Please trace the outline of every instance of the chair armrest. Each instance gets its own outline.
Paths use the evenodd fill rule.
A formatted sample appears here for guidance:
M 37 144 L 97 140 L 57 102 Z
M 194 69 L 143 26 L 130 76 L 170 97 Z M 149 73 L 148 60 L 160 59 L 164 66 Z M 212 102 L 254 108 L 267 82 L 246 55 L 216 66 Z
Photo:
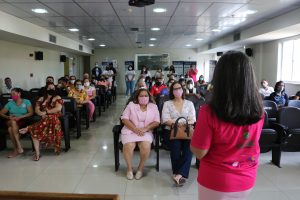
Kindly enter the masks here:
M 285 143 L 288 137 L 290 137 L 291 133 L 290 135 L 288 127 L 278 123 L 274 122 L 273 122 L 271 123 L 270 124 L 270 128 L 273 128 L 277 132 L 279 137 L 278 139 L 279 141 L 277 142 L 284 143 Z

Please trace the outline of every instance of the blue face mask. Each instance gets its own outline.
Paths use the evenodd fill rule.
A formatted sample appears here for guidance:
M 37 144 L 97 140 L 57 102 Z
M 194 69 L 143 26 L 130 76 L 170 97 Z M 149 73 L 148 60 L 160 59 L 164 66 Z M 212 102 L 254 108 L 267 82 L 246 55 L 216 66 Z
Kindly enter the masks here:
M 76 89 L 79 90 L 81 90 L 82 89 L 82 85 L 76 85 Z

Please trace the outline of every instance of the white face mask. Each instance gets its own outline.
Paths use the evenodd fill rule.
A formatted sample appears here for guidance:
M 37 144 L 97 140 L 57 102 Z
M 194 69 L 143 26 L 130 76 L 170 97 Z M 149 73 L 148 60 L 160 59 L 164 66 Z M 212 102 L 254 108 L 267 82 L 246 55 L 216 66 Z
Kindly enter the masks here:
M 90 86 L 90 82 L 86 82 L 85 81 L 84 86 L 89 87 Z
M 71 84 L 74 84 L 75 82 L 75 80 L 70 80 Z
M 191 89 L 189 90 L 193 89 L 193 85 L 191 84 L 189 84 L 188 87 L 188 89 Z

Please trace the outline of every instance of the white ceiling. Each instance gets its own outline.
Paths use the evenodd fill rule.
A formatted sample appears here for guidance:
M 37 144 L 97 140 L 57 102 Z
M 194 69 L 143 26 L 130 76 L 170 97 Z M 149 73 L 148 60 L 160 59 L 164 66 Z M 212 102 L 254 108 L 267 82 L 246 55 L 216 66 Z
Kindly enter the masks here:
M 70 38 L 77 40 L 82 37 L 87 38 L 92 37 L 96 39 L 92 44 L 96 47 L 100 44 L 105 44 L 109 47 L 130 48 L 138 47 L 137 41 L 141 42 L 140 46 L 147 46 L 151 43 L 157 47 L 166 48 L 197 48 L 202 45 L 232 32 L 241 30 L 247 27 L 252 26 L 289 11 L 300 7 L 300 0 L 156 0 L 155 4 L 144 8 L 128 7 L 128 0 L 0 0 L 0 10 L 18 17 L 37 25 L 41 26 Z M 35 14 L 31 10 L 35 8 L 43 8 L 47 10 L 48 14 Z M 158 7 L 168 9 L 163 13 L 154 13 L 153 9 Z M 71 33 L 67 28 L 78 28 L 80 33 Z M 244 14 L 249 10 L 256 10 L 256 14 L 248 15 Z M 160 27 L 160 31 L 151 31 L 151 27 Z M 129 28 L 139 28 L 139 32 L 133 32 Z M 212 32 L 212 29 L 220 29 L 222 32 Z M 151 36 L 158 39 L 155 41 L 150 41 Z M 195 38 L 203 38 L 203 41 L 196 41 Z M 190 47 L 184 46 L 191 43 Z

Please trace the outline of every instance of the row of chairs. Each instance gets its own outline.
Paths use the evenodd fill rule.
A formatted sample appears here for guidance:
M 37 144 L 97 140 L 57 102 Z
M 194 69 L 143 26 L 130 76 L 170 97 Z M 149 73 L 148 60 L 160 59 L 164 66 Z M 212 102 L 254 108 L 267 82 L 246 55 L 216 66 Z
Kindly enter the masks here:
M 119 171 L 120 161 L 120 149 L 122 152 L 122 143 L 120 142 L 120 138 L 121 130 L 123 126 L 121 122 L 120 125 L 115 125 L 113 128 L 112 133 L 113 131 L 114 147 L 115 167 L 115 171 Z M 163 138 L 161 136 L 164 132 L 164 127 L 165 126 L 161 125 L 153 131 L 154 139 L 152 146 L 152 148 L 155 152 L 156 156 L 156 162 L 155 167 L 158 172 L 159 170 L 159 151 L 162 147 L 161 145 L 160 147 L 161 140 L 159 139 Z M 192 101 L 194 105 L 196 112 L 196 116 L 198 116 L 198 113 L 200 108 L 204 103 L 205 105 L 205 99 L 196 97 L 197 96 L 187 96 L 186 99 Z M 158 107 L 161 116 L 164 102 L 168 101 L 170 97 L 166 96 L 161 96 L 156 98 L 156 103 Z
M 84 116 L 86 129 L 88 129 L 90 121 L 89 120 L 89 106 L 84 104 L 82 108 L 78 108 L 76 101 L 72 98 L 68 97 L 62 97 L 64 104 L 62 108 L 62 115 L 60 119 L 62 125 L 64 136 L 65 147 L 65 151 L 68 151 L 70 148 L 70 132 L 69 127 L 76 127 L 76 137 L 77 139 L 81 137 L 81 124 L 82 116 Z M 96 88 L 97 92 L 96 100 L 94 102 L 98 109 L 99 116 L 101 116 L 101 112 L 106 110 L 112 102 L 116 100 L 116 90 L 115 86 L 112 93 L 108 93 L 102 86 Z M 28 99 L 32 102 L 33 108 L 35 105 L 35 103 L 38 98 L 39 88 L 34 88 L 29 91 L 22 91 L 22 97 Z M 6 148 L 6 131 L 2 125 L 2 130 L 0 130 L 0 150 Z M 0 105 L 4 106 L 11 98 L 11 94 L 2 94 L 0 97 Z M 33 116 L 28 120 L 29 124 L 35 122 L 39 120 L 39 116 Z M 94 113 L 94 120 L 96 120 L 96 110 Z

